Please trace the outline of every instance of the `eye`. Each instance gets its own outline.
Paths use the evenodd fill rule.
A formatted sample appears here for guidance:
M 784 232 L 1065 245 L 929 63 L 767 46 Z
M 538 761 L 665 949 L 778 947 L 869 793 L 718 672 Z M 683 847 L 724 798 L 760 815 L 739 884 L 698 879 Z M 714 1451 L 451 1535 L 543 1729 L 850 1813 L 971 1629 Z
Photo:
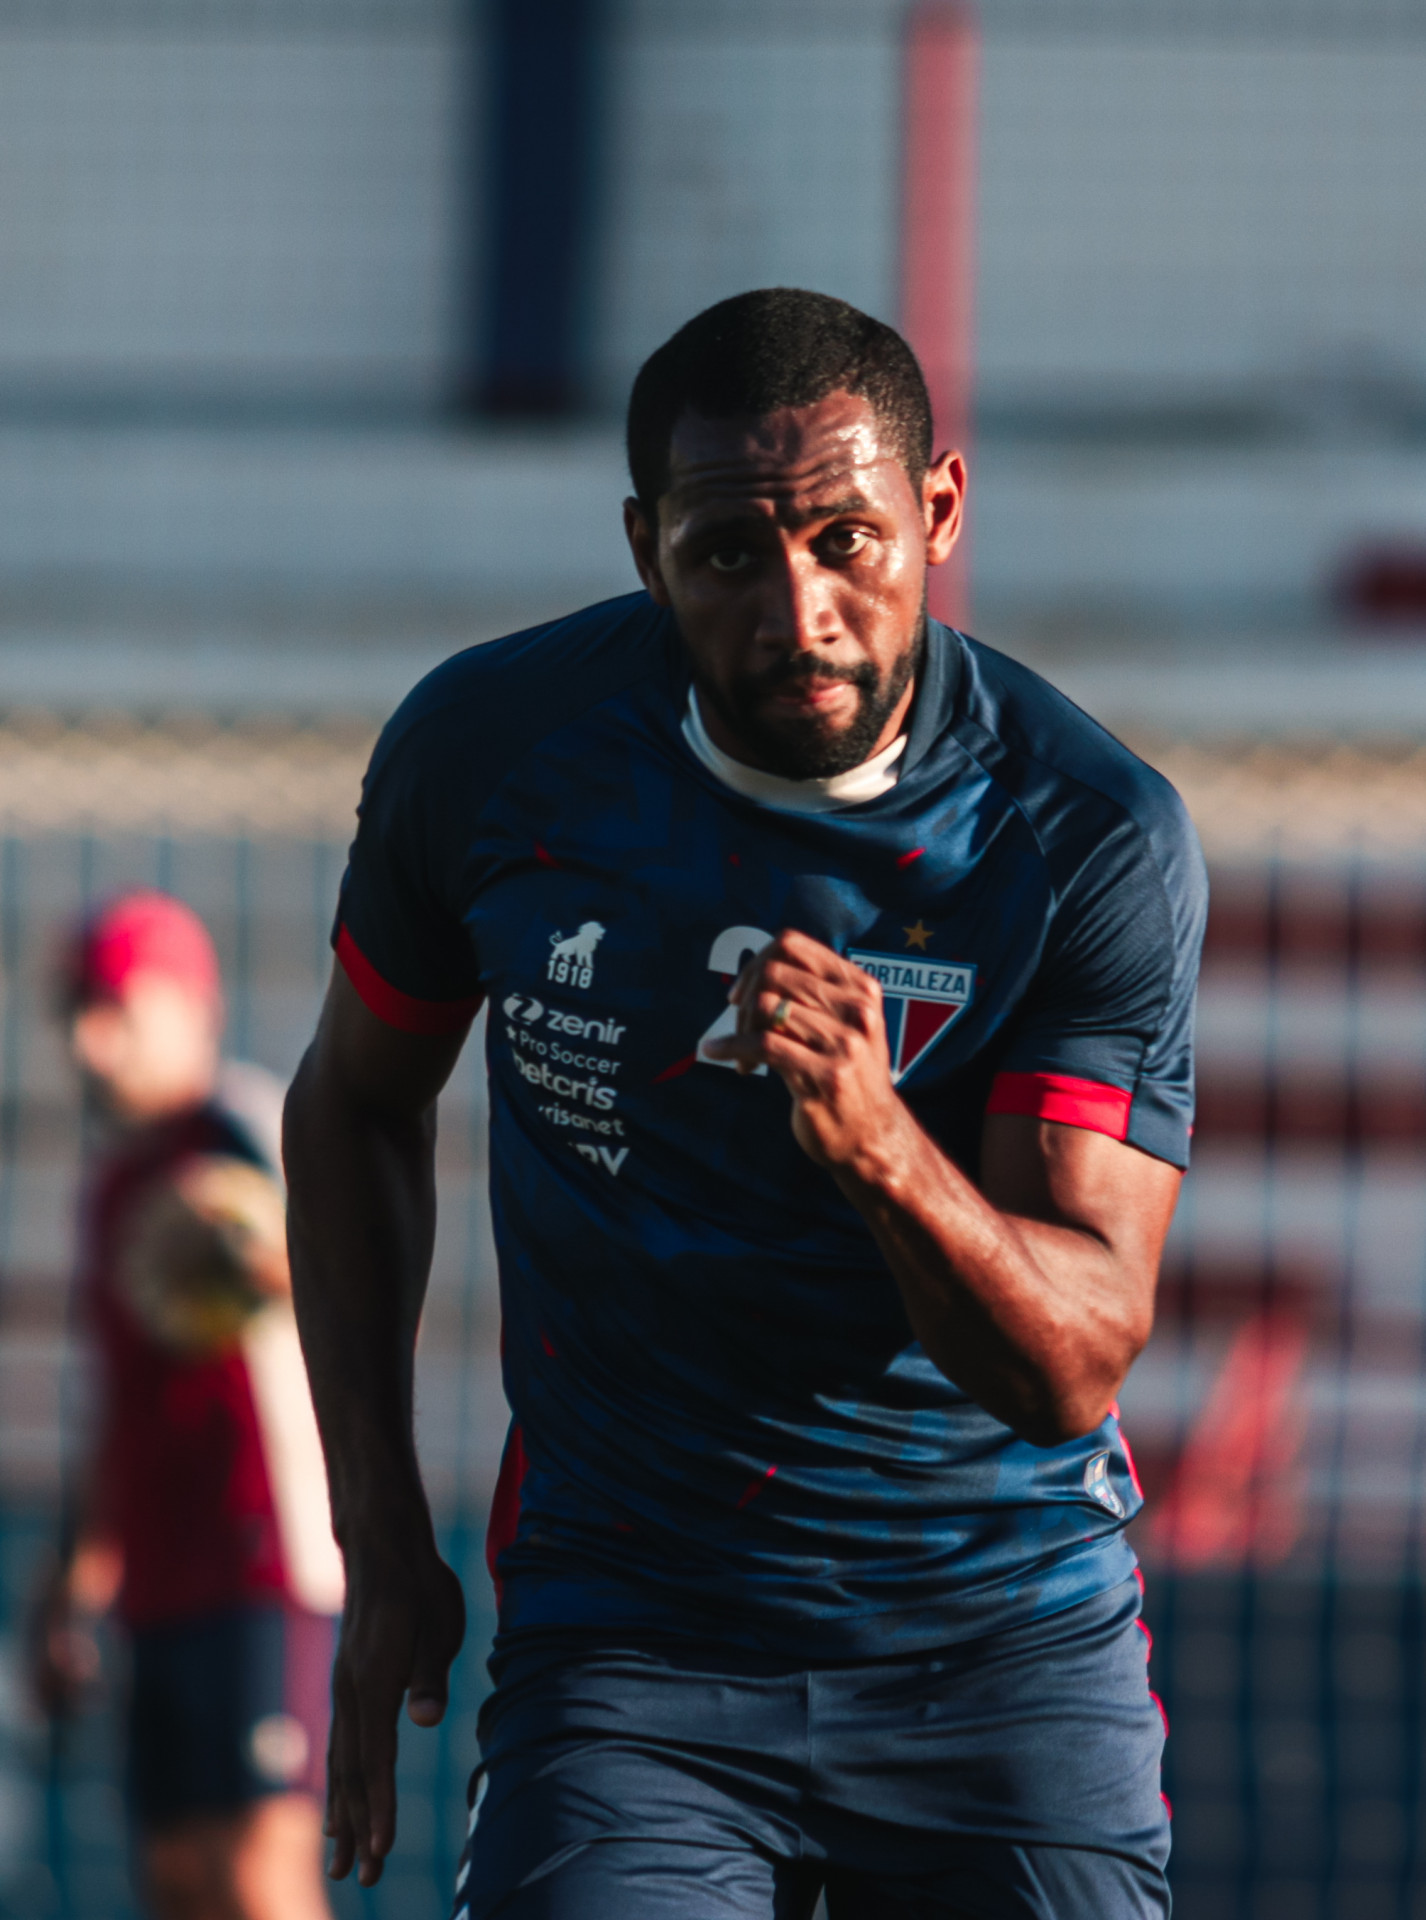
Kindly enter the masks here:
M 734 573 L 742 570 L 751 562 L 752 556 L 748 550 L 729 547 L 716 550 L 709 555 L 709 563 L 715 571 L 727 574 Z
M 824 543 L 837 558 L 852 558 L 862 552 L 872 537 L 865 529 L 850 526 L 831 528 L 824 537 Z

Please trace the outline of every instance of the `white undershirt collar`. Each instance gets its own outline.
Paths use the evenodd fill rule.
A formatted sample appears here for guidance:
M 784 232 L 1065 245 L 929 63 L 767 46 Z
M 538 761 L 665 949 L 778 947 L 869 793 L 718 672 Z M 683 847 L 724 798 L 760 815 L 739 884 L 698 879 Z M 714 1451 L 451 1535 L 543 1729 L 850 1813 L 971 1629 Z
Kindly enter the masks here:
M 790 779 L 749 766 L 722 751 L 707 734 L 695 690 L 691 688 L 682 727 L 683 734 L 695 756 L 723 784 L 764 806 L 789 812 L 824 813 L 858 805 L 877 798 L 896 787 L 907 740 L 903 734 L 880 753 L 847 772 L 826 778 Z

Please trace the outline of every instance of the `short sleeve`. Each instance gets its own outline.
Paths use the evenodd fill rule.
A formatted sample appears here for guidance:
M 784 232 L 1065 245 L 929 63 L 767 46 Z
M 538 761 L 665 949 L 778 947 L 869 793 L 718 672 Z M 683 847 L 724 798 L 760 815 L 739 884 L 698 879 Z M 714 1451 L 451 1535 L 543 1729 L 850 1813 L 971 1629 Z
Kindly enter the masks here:
M 1187 1167 L 1193 1118 L 1193 1024 L 1196 987 L 1207 901 L 1206 877 L 1197 840 L 1176 795 L 1172 811 L 1153 835 L 1126 817 L 1103 834 L 1058 902 L 1040 964 L 1010 1033 L 990 1094 L 987 1113 L 1037 1116 L 1107 1134 L 1180 1167 Z
M 457 911 L 458 849 L 452 846 L 454 810 L 442 800 L 440 759 L 424 752 L 420 728 L 392 724 L 377 745 L 364 784 L 357 832 L 342 885 L 333 942 L 338 961 L 366 1006 L 389 1025 L 413 1034 L 436 1035 L 460 1031 L 474 1015 L 481 1002 L 477 957 Z

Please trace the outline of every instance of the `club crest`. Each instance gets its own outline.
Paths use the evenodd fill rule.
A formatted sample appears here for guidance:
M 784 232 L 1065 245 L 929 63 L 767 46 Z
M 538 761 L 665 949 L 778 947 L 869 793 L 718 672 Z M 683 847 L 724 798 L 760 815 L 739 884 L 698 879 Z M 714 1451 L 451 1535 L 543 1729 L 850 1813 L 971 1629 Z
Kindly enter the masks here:
M 850 949 L 845 956 L 877 980 L 882 990 L 893 1083 L 899 1082 L 917 1066 L 972 1001 L 976 970 L 973 965 Z

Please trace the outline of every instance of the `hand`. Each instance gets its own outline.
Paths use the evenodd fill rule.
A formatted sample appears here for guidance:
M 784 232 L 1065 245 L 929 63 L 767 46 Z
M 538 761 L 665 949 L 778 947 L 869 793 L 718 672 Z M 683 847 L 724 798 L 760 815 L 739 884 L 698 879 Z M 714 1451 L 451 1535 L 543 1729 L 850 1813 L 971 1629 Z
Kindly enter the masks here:
M 737 1035 L 705 1042 L 706 1053 L 750 1072 L 764 1062 L 781 1077 L 793 1096 L 793 1136 L 813 1160 L 834 1172 L 854 1173 L 911 1122 L 892 1085 L 880 986 L 868 973 L 805 934 L 786 929 L 745 966 L 728 997 L 738 1009 Z
M 69 1565 L 53 1562 L 37 1590 L 29 1618 L 27 1654 L 31 1688 L 40 1707 L 52 1719 L 70 1719 L 100 1679 L 101 1659 L 95 1628 L 96 1619 L 112 1601 L 122 1568 L 115 1549 L 103 1545 L 81 1548 Z
M 286 1240 L 286 1205 L 278 1183 L 262 1169 L 237 1158 L 215 1156 L 195 1156 L 181 1165 L 172 1181 L 175 1194 L 196 1225 L 244 1276 L 256 1294 L 264 1298 L 290 1298 L 291 1281 Z
M 447 1703 L 449 1669 L 460 1648 L 465 1632 L 465 1605 L 459 1580 L 430 1543 L 421 1552 L 398 1558 L 385 1544 L 379 1555 L 347 1554 L 347 1594 L 333 1676 L 333 1716 L 329 1746 L 326 1833 L 335 1842 L 328 1871 L 333 1879 L 345 1878 L 355 1859 L 359 1884 L 376 1885 L 395 1839 L 397 1724 L 403 1694 L 411 1721 L 428 1728 L 442 1720 Z
M 171 1179 L 158 1183 L 128 1218 L 116 1264 L 120 1294 L 153 1340 L 186 1356 L 206 1356 L 235 1344 L 251 1316 L 267 1301 L 290 1295 L 284 1200 L 277 1183 L 263 1170 L 233 1156 L 193 1156 L 182 1164 Z

